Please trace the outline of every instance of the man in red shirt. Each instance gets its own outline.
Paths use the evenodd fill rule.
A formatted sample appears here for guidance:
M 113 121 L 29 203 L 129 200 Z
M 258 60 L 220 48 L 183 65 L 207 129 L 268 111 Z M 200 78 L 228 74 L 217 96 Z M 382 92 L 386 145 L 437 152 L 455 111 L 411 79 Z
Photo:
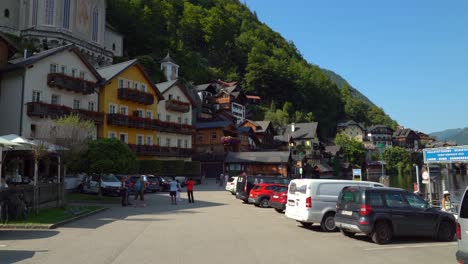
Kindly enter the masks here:
M 191 178 L 189 178 L 189 179 L 186 183 L 187 192 L 189 203 L 194 203 L 193 190 L 194 184 L 194 180 Z

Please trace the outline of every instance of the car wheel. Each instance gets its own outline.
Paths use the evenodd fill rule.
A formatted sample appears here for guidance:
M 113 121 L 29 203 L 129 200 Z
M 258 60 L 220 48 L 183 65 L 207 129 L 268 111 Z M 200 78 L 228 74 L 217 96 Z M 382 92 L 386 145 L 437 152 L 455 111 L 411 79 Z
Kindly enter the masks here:
M 333 213 L 327 213 L 323 218 L 321 223 L 321 227 L 323 231 L 328 232 L 332 232 L 337 230 L 337 229 L 334 218 L 335 214 Z
M 279 213 L 283 213 L 285 211 L 282 209 L 275 208 L 275 211 Z
M 269 199 L 267 198 L 262 198 L 259 202 L 259 206 L 263 208 L 268 208 L 269 206 Z
M 389 224 L 385 222 L 377 222 L 374 227 L 374 229 L 372 233 L 371 232 L 371 237 L 373 242 L 379 244 L 387 244 L 391 241 L 393 234 L 393 232 Z
M 437 239 L 440 241 L 449 242 L 447 241 L 452 241 L 454 237 L 455 231 L 452 224 L 450 222 L 446 221 L 442 221 L 439 226 L 439 228 L 437 234 Z
M 347 237 L 354 237 L 355 235 L 356 234 L 348 231 L 346 231 L 342 229 L 340 230 L 343 235 Z
M 299 221 L 300 224 L 304 227 L 310 227 L 314 224 L 312 223 Z

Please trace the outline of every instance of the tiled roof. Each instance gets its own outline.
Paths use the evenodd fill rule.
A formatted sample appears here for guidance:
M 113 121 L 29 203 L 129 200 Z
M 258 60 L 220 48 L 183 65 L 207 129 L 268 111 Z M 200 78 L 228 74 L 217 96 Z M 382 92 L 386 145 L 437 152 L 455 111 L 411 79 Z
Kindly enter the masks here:
M 271 121 L 253 121 L 261 128 L 257 128 L 256 132 L 258 133 L 262 133 L 265 132 L 268 127 L 271 123 Z
M 292 137 L 294 139 L 302 139 L 315 138 L 317 135 L 317 129 L 318 123 L 316 122 L 313 122 L 309 123 L 298 123 L 294 124 L 295 128 L 294 133 L 292 130 L 292 124 L 288 124 L 283 135 L 285 139 L 286 138 Z
M 136 58 L 135 60 L 131 60 L 112 65 L 98 69 L 99 74 L 106 80 L 108 81 L 110 80 L 123 71 L 137 62 Z
M 225 163 L 271 163 L 275 164 L 282 163 L 288 163 L 290 156 L 290 151 L 274 151 L 272 152 L 229 152 L 225 159 Z
M 161 93 L 164 93 L 178 81 L 179 80 L 173 80 L 165 82 L 155 84 L 158 89 Z

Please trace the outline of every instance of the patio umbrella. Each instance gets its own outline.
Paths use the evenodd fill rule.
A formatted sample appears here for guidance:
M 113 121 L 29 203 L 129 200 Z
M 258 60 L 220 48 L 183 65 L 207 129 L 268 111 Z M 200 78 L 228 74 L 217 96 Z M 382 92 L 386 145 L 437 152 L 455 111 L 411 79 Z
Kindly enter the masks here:
M 0 181 L 2 177 L 3 155 L 3 148 L 13 148 L 17 146 L 20 146 L 20 144 L 12 142 L 6 139 L 0 137 Z

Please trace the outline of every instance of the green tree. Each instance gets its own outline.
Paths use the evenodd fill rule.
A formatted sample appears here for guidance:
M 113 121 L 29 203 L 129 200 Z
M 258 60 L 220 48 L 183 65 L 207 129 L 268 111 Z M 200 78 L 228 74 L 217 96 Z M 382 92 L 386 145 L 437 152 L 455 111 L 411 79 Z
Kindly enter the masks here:
M 126 144 L 116 139 L 98 139 L 90 142 L 88 151 L 87 156 L 88 159 L 90 172 L 101 174 L 106 173 L 128 173 L 132 171 L 136 166 L 136 157 L 135 155 Z
M 352 164 L 359 166 L 362 166 L 365 160 L 366 151 L 363 144 L 355 139 L 350 137 L 347 135 L 343 133 L 338 133 L 340 134 L 337 134 L 334 141 L 336 145 L 340 146 L 342 148 L 343 152 L 344 158 Z
M 386 168 L 392 172 L 397 172 L 399 167 L 403 168 L 407 166 L 412 164 L 411 161 L 411 154 L 403 148 L 399 147 L 389 147 L 385 149 L 384 154 L 384 159 L 386 164 Z

